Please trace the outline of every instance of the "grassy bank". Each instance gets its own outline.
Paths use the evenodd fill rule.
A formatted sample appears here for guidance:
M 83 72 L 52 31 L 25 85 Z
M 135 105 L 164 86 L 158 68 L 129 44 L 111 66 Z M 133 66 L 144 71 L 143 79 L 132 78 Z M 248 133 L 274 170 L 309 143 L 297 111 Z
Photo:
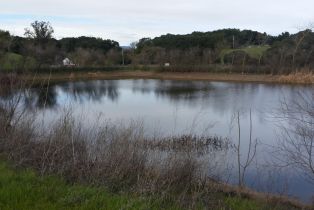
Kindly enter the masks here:
M 39 82 L 47 80 L 58 82 L 59 81 L 67 81 L 86 80 L 109 79 L 157 79 L 180 80 L 191 80 L 214 81 L 246 82 L 271 83 L 280 83 L 303 84 L 314 84 L 314 74 L 309 73 L 305 73 L 285 76 L 281 75 L 257 74 L 236 74 L 232 73 L 228 74 L 224 73 L 212 73 L 196 72 L 188 73 L 168 72 L 146 71 L 115 71 L 103 72 L 99 71 L 83 72 L 73 72 L 56 73 L 52 74 L 44 73 L 33 75 L 25 75 L 21 77 L 29 81 Z
M 4 210 L 8 209 L 22 209 L 26 210 L 45 209 L 49 210 L 56 209 L 60 210 L 65 209 L 112 209 L 158 209 L 163 205 L 168 209 L 179 209 L 179 208 L 169 203 L 165 205 L 158 201 L 157 199 L 153 201 L 140 196 L 120 193 L 121 194 L 113 194 L 104 188 L 87 186 L 76 184 L 69 184 L 60 178 L 52 176 L 40 176 L 30 169 L 11 169 L 4 161 L 0 161 L 0 209 Z
M 106 209 L 110 210 L 119 209 L 170 209 L 174 210 L 183 208 L 178 204 L 169 200 L 166 202 L 156 197 L 152 197 L 120 192 L 121 193 L 112 193 L 104 187 L 95 187 L 79 184 L 70 184 L 58 177 L 52 176 L 40 176 L 30 169 L 12 169 L 5 161 L 0 161 L 0 209 L 6 210 L 17 209 L 29 210 L 44 209 L 50 210 L 73 209 L 83 210 L 84 209 Z M 199 204 L 195 205 L 193 209 L 206 209 L 235 210 L 248 209 L 252 210 L 275 209 L 291 208 L 287 205 L 268 205 L 265 201 L 246 198 L 238 196 L 228 196 L 221 194 L 220 200 L 224 205 L 214 207 L 210 207 Z
M 79 185 L 70 185 L 61 179 L 56 177 L 48 176 L 41 177 L 31 170 L 14 170 L 9 168 L 4 162 L 0 162 L 0 182 L 1 186 L 0 191 L 0 209 L 122 209 L 120 208 L 137 209 L 148 207 L 148 202 L 125 195 L 115 195 L 110 193 L 104 189 Z

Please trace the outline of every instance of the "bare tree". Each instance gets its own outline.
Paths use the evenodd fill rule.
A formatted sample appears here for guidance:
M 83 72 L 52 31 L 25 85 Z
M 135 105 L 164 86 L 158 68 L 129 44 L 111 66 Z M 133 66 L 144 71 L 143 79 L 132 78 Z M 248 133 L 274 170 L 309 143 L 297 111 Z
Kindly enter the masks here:
M 253 131 L 252 118 L 251 110 L 250 108 L 249 117 L 250 123 L 249 142 L 248 149 L 246 153 L 244 154 L 243 155 L 241 150 L 242 146 L 241 128 L 240 113 L 239 111 L 234 115 L 232 121 L 236 120 L 238 132 L 238 136 L 237 143 L 235 146 L 236 153 L 237 157 L 237 161 L 238 179 L 238 185 L 242 188 L 245 184 L 245 175 L 249 166 L 250 166 L 255 158 L 257 151 L 258 142 L 257 139 L 253 140 L 252 135 L 253 135 Z M 244 158 L 241 158 L 242 154 Z
M 298 169 L 308 178 L 314 183 L 314 94 L 313 90 L 308 92 L 299 92 L 292 102 L 288 102 L 286 99 L 282 100 L 280 108 L 278 114 L 278 118 L 282 119 L 285 124 L 281 124 L 282 131 L 277 152 L 279 156 L 279 160 L 283 163 L 283 166 L 292 166 Z
M 306 30 L 301 32 L 295 37 L 295 45 L 292 56 L 292 63 L 294 67 L 295 65 L 295 61 L 296 55 L 302 43 L 306 37 L 311 31 L 310 30 Z
M 136 41 L 131 43 L 130 44 L 130 48 L 133 50 L 135 50 L 137 47 L 138 42 Z
M 296 35 L 294 41 L 295 43 L 292 55 L 292 62 L 294 68 L 295 66 L 295 62 L 297 53 L 298 53 L 300 48 L 307 36 L 311 33 L 313 28 L 314 28 L 314 24 L 312 23 L 310 23 L 305 29 L 301 30 L 303 29 L 299 28 L 300 31 L 299 34 Z

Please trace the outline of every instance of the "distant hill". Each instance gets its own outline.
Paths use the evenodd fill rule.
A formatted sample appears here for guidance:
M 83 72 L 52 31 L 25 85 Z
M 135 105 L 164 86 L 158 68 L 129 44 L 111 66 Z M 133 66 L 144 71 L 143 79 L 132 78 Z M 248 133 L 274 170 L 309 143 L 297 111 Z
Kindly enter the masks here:
M 261 45 L 272 44 L 277 38 L 268 34 L 250 30 L 228 29 L 223 29 L 210 32 L 194 32 L 190 34 L 182 35 L 166 34 L 152 39 L 148 38 L 142 38 L 137 45 L 139 50 L 146 46 L 152 46 L 161 47 L 169 49 L 177 48 L 181 49 L 194 48 L 192 47 L 207 48 L 214 49 L 218 47 L 225 48 L 239 48 L 244 46 L 255 45 Z

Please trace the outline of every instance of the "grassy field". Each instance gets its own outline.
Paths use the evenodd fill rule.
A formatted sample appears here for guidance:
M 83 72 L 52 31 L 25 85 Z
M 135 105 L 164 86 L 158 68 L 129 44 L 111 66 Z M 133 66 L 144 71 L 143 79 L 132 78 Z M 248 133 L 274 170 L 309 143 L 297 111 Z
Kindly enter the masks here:
M 248 54 L 251 58 L 260 59 L 260 57 L 271 47 L 269 46 L 249 46 L 249 47 L 237 49 L 228 49 L 222 50 L 221 55 L 220 53 L 221 64 L 224 64 L 224 60 L 225 56 L 231 53 L 236 52 L 244 52 Z

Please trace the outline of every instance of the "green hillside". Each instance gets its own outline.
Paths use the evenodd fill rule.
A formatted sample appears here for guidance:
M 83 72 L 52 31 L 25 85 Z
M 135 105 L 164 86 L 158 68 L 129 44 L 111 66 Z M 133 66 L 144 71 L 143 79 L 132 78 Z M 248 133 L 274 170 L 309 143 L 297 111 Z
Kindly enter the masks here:
M 222 51 L 220 55 L 221 64 L 224 64 L 224 60 L 225 56 L 234 52 L 243 52 L 247 53 L 250 57 L 256 59 L 260 59 L 261 56 L 269 49 L 270 49 L 270 46 L 266 45 L 262 46 L 249 46 L 244 48 L 236 49 L 226 49 L 222 50 Z

